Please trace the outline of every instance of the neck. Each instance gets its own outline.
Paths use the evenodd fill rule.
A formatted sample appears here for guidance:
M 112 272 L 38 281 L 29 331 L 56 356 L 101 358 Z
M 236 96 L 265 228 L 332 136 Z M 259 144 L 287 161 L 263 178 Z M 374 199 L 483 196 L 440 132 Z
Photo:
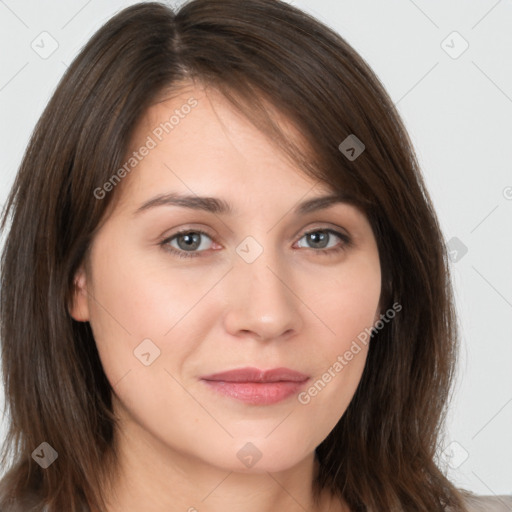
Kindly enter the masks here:
M 266 471 L 255 473 L 245 473 L 214 467 L 188 454 L 172 449 L 161 443 L 132 421 L 123 422 L 123 435 L 117 435 L 119 465 L 111 491 L 107 498 L 108 506 L 105 512 L 132 512 L 143 510 L 147 512 L 224 512 L 228 510 L 243 510 L 247 512 L 268 512 L 279 510 L 290 512 L 340 512 L 347 510 L 341 502 L 325 490 L 315 499 L 313 488 L 313 481 L 318 470 L 318 464 L 313 453 L 294 466 L 283 471 L 272 473 Z

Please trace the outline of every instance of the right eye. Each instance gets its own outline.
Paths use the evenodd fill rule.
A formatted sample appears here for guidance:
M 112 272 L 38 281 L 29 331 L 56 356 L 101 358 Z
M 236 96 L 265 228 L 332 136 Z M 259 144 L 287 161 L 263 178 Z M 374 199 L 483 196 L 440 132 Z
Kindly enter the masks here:
M 179 257 L 186 258 L 199 256 L 199 253 L 204 252 L 204 250 L 200 251 L 194 251 L 202 246 L 201 239 L 204 236 L 212 239 L 205 231 L 199 230 L 189 230 L 181 230 L 159 243 L 164 249 Z M 178 245 L 178 247 L 172 246 L 171 243 L 175 241 Z M 187 250 L 192 249 L 194 250 Z

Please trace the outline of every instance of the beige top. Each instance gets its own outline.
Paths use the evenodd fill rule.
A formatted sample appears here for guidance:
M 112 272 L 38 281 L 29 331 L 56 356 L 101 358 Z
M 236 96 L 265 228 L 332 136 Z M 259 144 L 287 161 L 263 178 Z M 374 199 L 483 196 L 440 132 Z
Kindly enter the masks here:
M 512 512 L 512 495 L 473 495 L 466 497 L 466 501 L 468 512 Z

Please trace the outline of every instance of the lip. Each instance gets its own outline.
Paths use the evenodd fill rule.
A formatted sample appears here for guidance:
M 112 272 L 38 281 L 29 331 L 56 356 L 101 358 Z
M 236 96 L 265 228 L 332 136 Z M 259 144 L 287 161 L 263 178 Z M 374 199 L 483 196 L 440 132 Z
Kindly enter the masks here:
M 310 377 L 302 373 L 283 367 L 267 370 L 262 370 L 252 367 L 247 367 L 208 375 L 200 378 L 212 389 L 226 396 L 255 405 L 268 405 L 280 402 L 298 391 L 308 381 Z
M 252 367 L 243 367 L 245 368 L 236 369 L 200 377 L 204 380 L 213 381 L 240 382 L 253 382 L 260 383 L 286 381 L 291 382 L 302 382 L 309 378 L 308 376 L 299 372 L 283 367 L 266 370 L 262 370 Z

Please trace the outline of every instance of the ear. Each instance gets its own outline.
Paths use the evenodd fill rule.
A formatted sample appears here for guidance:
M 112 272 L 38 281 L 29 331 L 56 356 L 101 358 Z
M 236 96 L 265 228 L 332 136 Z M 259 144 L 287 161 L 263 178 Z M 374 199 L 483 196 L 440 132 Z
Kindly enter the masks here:
M 83 264 L 75 274 L 74 281 L 74 288 L 72 293 L 71 302 L 68 307 L 69 313 L 74 320 L 82 322 L 85 322 L 89 320 L 89 309 L 88 302 L 87 283 L 86 274 Z

